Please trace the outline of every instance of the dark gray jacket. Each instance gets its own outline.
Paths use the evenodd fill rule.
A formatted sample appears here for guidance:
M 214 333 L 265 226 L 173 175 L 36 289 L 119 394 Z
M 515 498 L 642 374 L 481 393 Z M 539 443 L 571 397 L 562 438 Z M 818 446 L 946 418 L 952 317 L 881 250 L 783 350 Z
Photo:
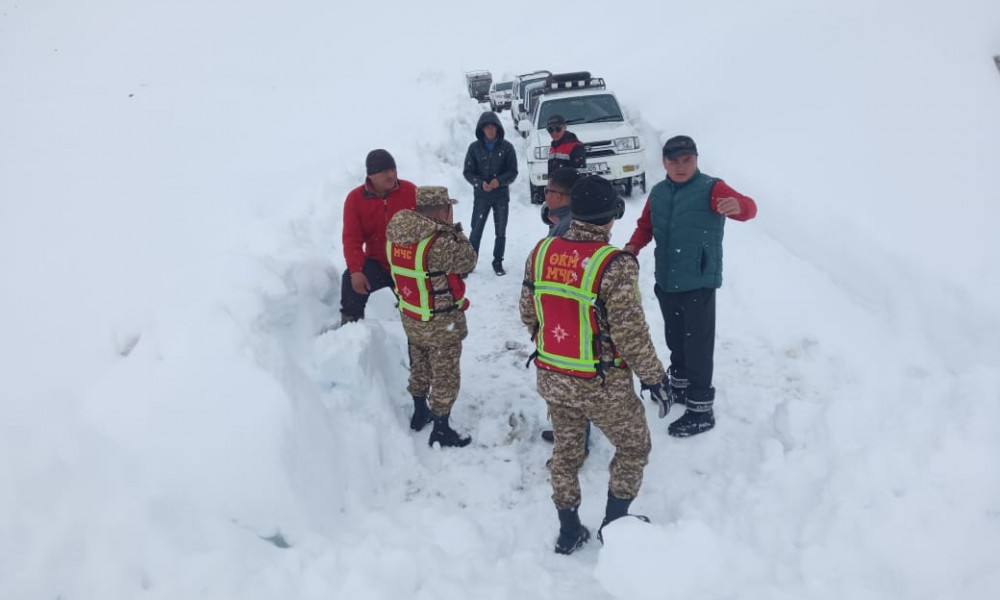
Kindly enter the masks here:
M 465 160 L 463 174 L 465 178 L 474 188 L 474 198 L 479 199 L 500 200 L 509 201 L 509 185 L 517 178 L 517 159 L 513 145 L 505 139 L 505 132 L 498 116 L 493 112 L 484 112 L 479 119 L 475 132 L 477 140 L 469 146 Z M 497 127 L 497 138 L 491 151 L 486 148 L 483 128 L 487 123 Z M 498 179 L 500 186 L 488 193 L 482 189 L 482 181 L 490 181 L 494 178 Z

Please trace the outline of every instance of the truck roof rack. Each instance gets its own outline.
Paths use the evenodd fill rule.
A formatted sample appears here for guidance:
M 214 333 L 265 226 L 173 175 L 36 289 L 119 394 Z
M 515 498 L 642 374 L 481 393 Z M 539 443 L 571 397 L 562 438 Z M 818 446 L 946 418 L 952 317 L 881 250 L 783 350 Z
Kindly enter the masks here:
M 599 77 L 592 77 L 590 72 L 584 71 L 550 75 L 546 80 L 544 88 L 545 93 L 575 89 L 585 89 L 589 88 L 602 89 L 606 88 L 604 79 Z

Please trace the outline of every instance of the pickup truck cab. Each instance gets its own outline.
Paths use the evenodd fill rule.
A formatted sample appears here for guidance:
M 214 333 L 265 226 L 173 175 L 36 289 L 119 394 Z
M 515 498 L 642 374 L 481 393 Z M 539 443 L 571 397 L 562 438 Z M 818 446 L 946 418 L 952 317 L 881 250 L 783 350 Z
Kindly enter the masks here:
M 646 192 L 645 155 L 638 133 L 622 109 L 614 93 L 607 89 L 603 78 L 592 77 L 586 72 L 548 76 L 531 114 L 517 124 L 518 130 L 527 137 L 527 155 L 531 201 L 537 204 L 544 202 L 544 188 L 547 182 L 549 150 L 552 140 L 545 127 L 548 118 L 559 113 L 566 119 L 568 130 L 574 133 L 586 148 L 586 167 L 580 172 L 599 175 L 613 182 L 623 195 Z
M 488 71 L 471 71 L 466 73 L 467 89 L 470 97 L 481 103 L 489 101 L 489 92 L 492 82 L 492 74 Z

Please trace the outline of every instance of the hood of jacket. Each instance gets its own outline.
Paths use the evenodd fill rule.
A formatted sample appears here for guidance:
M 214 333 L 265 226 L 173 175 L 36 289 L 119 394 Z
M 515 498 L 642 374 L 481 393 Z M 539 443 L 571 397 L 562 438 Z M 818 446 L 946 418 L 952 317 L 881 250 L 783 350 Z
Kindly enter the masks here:
M 395 215 L 387 225 L 386 237 L 389 242 L 402 245 L 413 244 L 437 232 L 454 231 L 454 225 L 426 216 L 411 210 L 402 210 Z
M 483 112 L 478 121 L 475 132 L 476 137 L 480 142 L 485 141 L 485 137 L 483 131 L 483 126 L 490 124 L 497 126 L 497 138 L 495 143 L 505 139 L 505 132 L 502 124 L 497 114 L 491 111 Z

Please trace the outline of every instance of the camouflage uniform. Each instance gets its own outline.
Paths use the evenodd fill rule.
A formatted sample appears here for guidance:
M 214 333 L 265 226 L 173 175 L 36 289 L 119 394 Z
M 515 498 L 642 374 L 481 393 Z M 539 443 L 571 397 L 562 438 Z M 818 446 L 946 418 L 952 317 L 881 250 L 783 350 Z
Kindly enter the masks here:
M 641 401 L 635 392 L 632 377 L 633 370 L 642 382 L 653 383 L 662 381 L 664 370 L 651 341 L 638 290 L 638 266 L 633 256 L 622 254 L 612 259 L 605 270 L 598 294 L 607 307 L 606 317 L 598 313 L 600 331 L 609 333 L 621 356 L 629 364 L 627 369 L 608 368 L 603 381 L 600 377 L 585 379 L 542 369 L 537 370 L 537 385 L 539 393 L 547 402 L 555 436 L 551 467 L 552 497 L 557 509 L 573 508 L 581 503 L 581 495 L 578 472 L 583 463 L 587 420 L 592 421 L 608 438 L 617 449 L 610 466 L 609 491 L 620 499 L 632 499 L 637 495 L 651 448 L 650 435 Z M 571 240 L 608 242 L 610 234 L 604 227 L 574 220 L 564 238 Z M 526 285 L 522 288 L 519 305 L 522 320 L 534 337 L 539 324 L 532 289 Z M 533 281 L 533 261 L 530 255 L 525 264 L 525 282 Z M 603 345 L 601 361 L 611 361 L 613 357 L 610 345 Z
M 420 321 L 403 315 L 402 324 L 408 340 L 411 366 L 408 389 L 409 393 L 415 396 L 427 397 L 430 408 L 438 417 L 449 414 L 459 392 L 462 343 L 468 332 L 464 312 L 459 309 L 437 314 L 429 321 Z M 399 211 L 391 220 L 386 229 L 387 240 L 394 244 L 412 244 L 439 232 L 438 236 L 428 250 L 427 257 L 427 271 L 464 274 L 471 271 L 476 264 L 476 254 L 467 238 L 457 226 L 410 210 Z M 454 305 L 454 297 L 449 293 L 435 296 L 435 309 L 445 309 Z M 443 275 L 429 278 L 434 291 L 448 289 L 447 277 Z M 417 206 L 421 206 L 428 196 L 427 190 L 441 190 L 447 199 L 447 190 L 443 188 L 418 188 Z M 430 193 L 430 200 L 439 200 Z

